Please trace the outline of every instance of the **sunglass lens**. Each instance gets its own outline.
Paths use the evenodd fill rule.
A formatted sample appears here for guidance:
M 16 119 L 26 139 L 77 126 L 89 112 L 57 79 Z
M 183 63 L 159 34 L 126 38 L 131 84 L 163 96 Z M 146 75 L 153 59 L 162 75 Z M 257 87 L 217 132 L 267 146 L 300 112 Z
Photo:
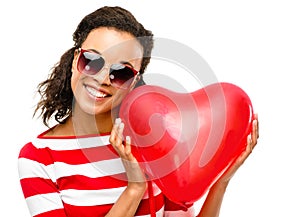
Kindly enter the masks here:
M 104 59 L 99 55 L 94 53 L 88 52 L 83 52 L 80 56 L 78 62 L 78 70 L 82 73 L 89 75 L 94 75 L 100 71 L 103 67 L 105 63 Z
M 130 85 L 135 74 L 133 70 L 129 67 L 125 65 L 121 64 L 113 64 L 111 67 L 110 71 L 110 75 L 109 75 L 111 83 L 116 87 L 123 88 L 128 88 Z

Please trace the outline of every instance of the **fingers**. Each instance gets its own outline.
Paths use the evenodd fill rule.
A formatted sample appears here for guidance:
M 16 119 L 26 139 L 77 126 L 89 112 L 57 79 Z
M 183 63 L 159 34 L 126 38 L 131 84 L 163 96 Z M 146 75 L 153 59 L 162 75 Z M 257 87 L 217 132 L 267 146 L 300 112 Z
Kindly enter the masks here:
M 126 136 L 125 145 L 125 154 L 128 159 L 129 159 L 130 161 L 133 156 L 131 150 L 131 140 L 130 136 Z
M 244 162 L 247 158 L 252 152 L 253 148 L 252 144 L 252 140 L 251 135 L 248 135 L 247 138 L 247 143 L 246 150 L 243 152 L 241 154 L 237 159 L 237 161 L 236 161 L 238 165 L 240 165 L 244 163 Z
M 253 151 L 254 145 L 253 147 L 252 134 L 249 134 L 247 138 L 247 143 L 246 152 L 248 152 L 249 154 Z
M 235 161 L 222 176 L 219 180 L 219 182 L 227 182 L 232 178 L 235 173 L 239 168 L 245 161 L 252 152 L 255 147 L 256 146 L 259 135 L 258 117 L 256 113 L 254 116 L 254 119 L 252 123 L 252 131 L 247 137 L 246 146 L 246 150 L 241 153 Z
M 247 137 L 247 143 L 246 150 L 241 154 L 240 158 L 240 162 L 243 163 L 249 155 L 250 155 L 257 144 L 257 141 L 259 137 L 259 133 L 258 118 L 257 114 L 255 114 L 254 117 L 254 119 L 252 123 L 252 131 Z
M 256 146 L 259 135 L 258 123 L 257 114 L 255 114 L 254 119 L 252 123 L 252 131 L 247 137 L 247 143 L 246 150 L 241 154 L 237 160 L 237 164 L 243 164 L 244 162 L 247 158 L 252 152 L 255 147 Z
M 259 129 L 258 120 L 258 116 L 259 115 L 255 114 L 254 119 L 252 123 L 252 127 L 251 138 L 249 142 L 248 140 L 248 145 L 250 146 L 251 150 L 252 151 L 255 147 L 257 143 L 257 141 L 259 137 Z
M 255 114 L 256 126 L 257 139 L 258 137 L 259 139 L 259 127 L 258 114 Z
M 117 118 L 113 126 L 109 140 L 111 144 L 115 149 L 118 153 L 119 155 L 123 155 L 124 149 L 123 142 L 123 138 L 124 122 L 123 124 L 120 118 Z
M 125 143 L 125 145 L 123 145 L 123 138 L 124 124 L 121 120 L 120 118 L 117 118 L 113 126 L 110 138 L 109 140 L 111 144 L 115 149 L 121 158 L 127 160 L 132 161 L 136 160 L 135 159 L 132 154 L 131 149 L 131 138 L 128 136 L 126 136 Z
M 122 119 L 118 118 L 115 121 L 115 122 L 113 126 L 110 139 L 113 141 L 119 138 L 116 138 L 122 136 L 123 130 L 124 129 L 124 125 L 121 120 Z
M 144 183 L 145 181 L 145 176 L 138 163 L 131 151 L 131 138 L 128 136 L 125 137 L 125 143 L 123 143 L 123 139 L 124 123 L 122 123 L 121 119 L 117 118 L 113 126 L 109 141 L 114 148 L 117 152 L 122 160 L 123 165 L 125 169 L 127 177 L 127 181 L 130 183 L 134 182 L 137 183 Z

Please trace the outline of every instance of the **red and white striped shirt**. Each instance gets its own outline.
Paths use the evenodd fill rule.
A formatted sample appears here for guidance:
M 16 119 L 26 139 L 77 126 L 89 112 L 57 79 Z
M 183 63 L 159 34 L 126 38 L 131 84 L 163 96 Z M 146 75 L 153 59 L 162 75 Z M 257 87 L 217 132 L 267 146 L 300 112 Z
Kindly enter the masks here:
M 19 175 L 23 193 L 32 216 L 39 217 L 94 217 L 104 216 L 108 212 L 127 186 L 126 173 L 120 158 L 109 143 L 109 134 L 97 136 L 79 137 L 74 136 L 62 137 L 49 137 L 45 136 L 47 131 L 38 136 L 35 140 L 25 145 L 21 150 L 19 156 Z M 192 207 L 185 212 L 181 210 L 182 208 L 165 198 L 160 189 L 153 183 L 149 181 L 149 187 L 143 198 L 135 215 L 140 217 L 186 216 L 192 216 Z

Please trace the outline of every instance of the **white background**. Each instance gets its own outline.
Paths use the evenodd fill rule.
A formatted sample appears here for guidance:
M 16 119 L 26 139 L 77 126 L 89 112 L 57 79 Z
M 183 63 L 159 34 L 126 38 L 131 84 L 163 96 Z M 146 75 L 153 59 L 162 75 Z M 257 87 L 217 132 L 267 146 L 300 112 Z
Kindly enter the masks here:
M 119 5 L 129 9 L 144 26 L 152 30 L 156 37 L 163 37 L 179 41 L 196 50 L 208 63 L 220 81 L 232 82 L 243 88 L 251 98 L 255 111 L 259 114 L 260 126 L 260 137 L 258 146 L 230 183 L 225 196 L 220 217 L 286 216 L 291 217 L 300 216 L 299 202 L 300 188 L 299 168 L 300 162 L 299 152 L 300 108 L 299 98 L 300 88 L 299 82 L 300 64 L 300 7 L 297 1 L 260 0 L 244 1 L 239 0 L 181 1 L 168 0 L 160 1 L 149 0 L 129 1 L 64 1 L 12 0 L 0 3 L 1 79 L 0 91 L 1 95 L 1 137 L 0 166 L 1 170 L 0 189 L 1 201 L 0 216 L 29 216 L 18 180 L 17 159 L 20 148 L 33 137 L 45 129 L 40 120 L 32 119 L 33 110 L 38 97 L 35 97 L 36 85 L 47 77 L 51 67 L 58 61 L 62 53 L 73 45 L 72 35 L 79 21 L 87 14 L 104 5 Z

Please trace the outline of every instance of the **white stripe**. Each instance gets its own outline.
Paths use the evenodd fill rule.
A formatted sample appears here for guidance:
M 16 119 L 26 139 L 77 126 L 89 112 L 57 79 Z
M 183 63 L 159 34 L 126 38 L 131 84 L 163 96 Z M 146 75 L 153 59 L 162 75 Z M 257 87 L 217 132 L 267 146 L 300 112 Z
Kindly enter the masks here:
M 53 168 L 54 165 L 53 164 L 45 166 L 45 165 L 33 160 L 28 159 L 24 158 L 19 158 L 18 161 L 19 178 L 21 179 L 26 178 L 31 178 L 38 177 L 48 179 L 50 178 L 54 183 L 56 181 Z
M 76 175 L 81 175 L 93 178 L 108 176 L 123 173 L 125 172 L 122 162 L 120 158 L 116 158 L 118 159 L 105 160 L 97 162 L 82 164 L 76 165 L 72 165 L 61 162 L 55 162 L 54 165 L 56 179 L 67 176 Z
M 26 198 L 26 201 L 29 209 L 32 216 L 49 211 L 59 209 L 64 208 L 60 197 L 59 194 L 55 193 L 49 193 L 47 194 L 41 194 L 33 196 Z
M 61 196 L 63 201 L 69 204 L 77 206 L 90 206 L 102 204 L 111 204 L 115 203 L 125 189 L 127 187 L 120 187 L 118 188 L 107 189 L 97 190 L 76 190 L 72 189 L 64 190 L 61 191 Z
M 164 215 L 164 205 L 160 210 L 156 212 L 156 217 L 163 217 Z
M 64 139 L 52 138 L 36 138 L 32 143 L 35 147 L 39 148 L 43 148 L 48 147 L 52 150 L 74 150 L 78 149 L 96 147 L 101 146 L 105 146 L 109 144 L 109 135 L 105 136 L 99 136 L 83 138 L 68 138 Z
M 81 190 L 71 189 L 63 190 L 60 192 L 63 201 L 69 204 L 79 206 L 90 206 L 102 204 L 111 204 L 115 203 L 122 193 L 126 188 L 126 186 L 123 187 L 97 190 Z M 144 197 L 144 199 L 148 198 L 149 197 Z
M 32 160 L 24 158 L 19 158 L 18 163 L 19 171 L 19 175 L 20 179 L 37 177 L 49 179 L 50 178 L 54 183 L 59 178 L 67 176 L 77 175 L 81 175 L 86 176 L 91 178 L 95 178 L 107 176 L 124 173 L 125 171 L 122 162 L 120 158 L 90 163 L 76 165 L 72 165 L 61 162 L 56 162 L 52 164 L 46 166 L 42 164 Z

